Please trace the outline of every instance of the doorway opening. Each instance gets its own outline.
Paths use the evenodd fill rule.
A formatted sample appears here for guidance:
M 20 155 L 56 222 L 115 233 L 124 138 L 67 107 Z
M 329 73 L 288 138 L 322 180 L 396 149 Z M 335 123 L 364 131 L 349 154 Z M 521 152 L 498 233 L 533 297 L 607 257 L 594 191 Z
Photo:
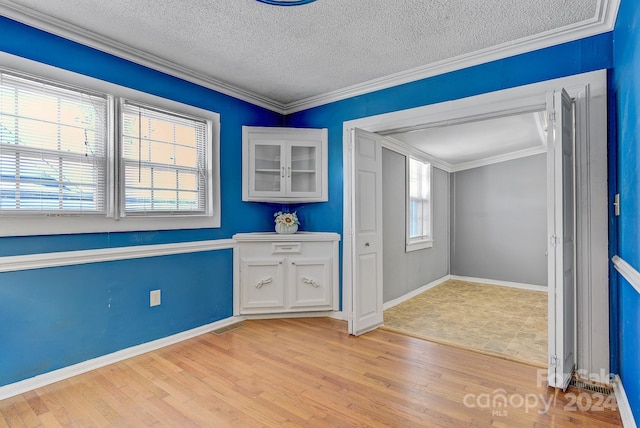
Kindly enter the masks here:
M 375 203 L 376 197 L 362 196 L 357 160 L 363 149 L 374 158 L 376 144 L 380 144 L 381 134 L 503 116 L 542 110 L 546 108 L 548 93 L 563 87 L 575 101 L 576 144 L 575 163 L 576 226 L 576 277 L 578 285 L 576 292 L 576 311 L 572 313 L 578 327 L 573 343 L 578 351 L 574 354 L 576 368 L 596 373 L 600 369 L 608 370 L 608 308 L 604 302 L 608 302 L 607 214 L 606 167 L 607 163 L 606 124 L 606 71 L 599 71 L 534 84 L 424 107 L 345 122 L 343 135 L 344 179 L 343 306 L 343 311 L 349 322 L 350 333 L 361 334 L 382 324 L 382 292 L 376 289 L 362 290 L 360 280 L 366 277 L 367 286 L 383 287 L 376 270 L 361 268 L 359 257 L 365 253 L 367 262 L 374 261 L 382 254 L 374 252 L 361 253 L 359 246 L 374 242 L 371 235 L 364 236 L 357 222 L 358 213 L 367 212 L 358 208 L 357 202 Z M 552 336 L 564 337 L 564 343 L 571 341 L 565 333 L 565 319 L 555 318 L 555 311 L 549 322 L 550 345 Z M 354 129 L 363 129 L 369 140 L 367 147 L 353 146 Z M 557 359 L 555 355 L 549 355 L 549 372 L 556 369 Z M 597 325 L 604 327 L 596 329 L 580 327 Z M 367 323 L 361 322 L 363 313 L 367 318 Z M 376 183 L 370 178 L 368 184 Z M 549 294 L 556 292 L 550 289 Z
M 529 112 L 516 115 L 410 131 L 388 133 L 382 143 L 383 302 L 385 327 L 427 339 L 544 366 L 547 360 L 547 287 L 548 277 L 546 253 L 547 215 L 546 115 L 542 112 Z M 417 147 L 432 159 L 428 189 L 424 194 L 431 208 L 424 217 L 431 223 L 431 247 L 411 251 L 405 246 L 405 233 L 409 223 L 403 214 L 408 191 L 415 186 L 415 178 L 407 179 L 407 158 L 411 157 L 402 148 Z

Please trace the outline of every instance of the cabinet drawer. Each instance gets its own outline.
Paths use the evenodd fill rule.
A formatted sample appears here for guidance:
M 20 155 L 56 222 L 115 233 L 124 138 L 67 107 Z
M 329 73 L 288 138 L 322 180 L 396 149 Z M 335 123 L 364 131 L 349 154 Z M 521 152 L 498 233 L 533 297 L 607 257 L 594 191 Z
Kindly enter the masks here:
M 302 242 L 277 242 L 272 244 L 272 254 L 302 254 Z

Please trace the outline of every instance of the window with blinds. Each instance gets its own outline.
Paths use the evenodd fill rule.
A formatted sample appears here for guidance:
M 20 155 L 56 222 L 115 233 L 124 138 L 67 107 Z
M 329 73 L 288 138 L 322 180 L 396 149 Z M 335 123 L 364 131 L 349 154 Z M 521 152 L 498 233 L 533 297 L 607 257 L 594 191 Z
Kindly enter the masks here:
M 124 215 L 157 214 L 207 214 L 207 167 L 208 125 L 206 120 L 190 117 L 177 113 L 153 108 L 125 100 L 121 104 L 121 163 L 121 181 L 124 189 L 122 197 Z
M 220 227 L 219 114 L 211 111 L 67 71 L 29 62 L 21 62 L 34 75 L 0 67 L 0 219 L 0 236 L 14 236 L 209 228 Z
M 39 80 L 31 79 L 0 71 L 0 214 L 17 213 L 37 213 L 44 214 L 67 213 L 106 213 L 106 165 L 108 97 Z
M 432 210 L 431 203 L 431 164 L 413 158 L 409 158 L 408 193 L 408 204 L 407 215 L 408 233 L 407 246 L 431 242 L 432 238 L 431 215 Z

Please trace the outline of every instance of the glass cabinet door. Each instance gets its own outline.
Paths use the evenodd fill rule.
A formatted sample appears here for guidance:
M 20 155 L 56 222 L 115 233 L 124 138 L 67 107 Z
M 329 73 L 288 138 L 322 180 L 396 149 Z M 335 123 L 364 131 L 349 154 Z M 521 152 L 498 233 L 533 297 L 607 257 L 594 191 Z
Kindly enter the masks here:
M 286 190 L 285 183 L 285 174 L 284 143 L 271 141 L 257 141 L 252 143 L 250 149 L 252 154 L 251 158 L 250 173 L 250 193 L 254 194 L 271 195 L 275 196 L 284 194 Z
M 287 170 L 287 175 L 289 179 L 289 194 L 293 194 L 309 196 L 315 195 L 319 186 L 318 180 L 319 176 L 319 171 L 318 152 L 319 148 L 317 144 L 309 143 L 290 143 L 289 150 L 289 156 L 290 170 Z
M 328 200 L 327 154 L 328 146 L 327 129 L 300 128 L 260 127 L 243 126 L 242 147 L 242 201 L 251 201 L 287 203 L 319 202 Z

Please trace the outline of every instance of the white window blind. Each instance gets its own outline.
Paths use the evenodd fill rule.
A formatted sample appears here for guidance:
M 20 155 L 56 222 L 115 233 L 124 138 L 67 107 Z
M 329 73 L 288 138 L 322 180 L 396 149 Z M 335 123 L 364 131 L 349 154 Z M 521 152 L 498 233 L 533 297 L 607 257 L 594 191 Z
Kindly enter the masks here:
M 148 214 L 208 214 L 207 203 L 207 149 L 208 141 L 211 137 L 208 132 L 209 126 L 206 120 L 190 117 L 173 112 L 153 108 L 124 100 L 121 105 L 122 116 L 121 155 L 121 178 L 124 187 L 123 206 L 125 215 Z
M 106 187 L 106 153 L 107 112 L 108 100 L 106 96 L 0 71 L 0 214 L 15 213 L 105 213 Z
M 411 158 L 409 160 L 409 194 L 408 211 L 409 241 L 431 240 L 431 164 Z

